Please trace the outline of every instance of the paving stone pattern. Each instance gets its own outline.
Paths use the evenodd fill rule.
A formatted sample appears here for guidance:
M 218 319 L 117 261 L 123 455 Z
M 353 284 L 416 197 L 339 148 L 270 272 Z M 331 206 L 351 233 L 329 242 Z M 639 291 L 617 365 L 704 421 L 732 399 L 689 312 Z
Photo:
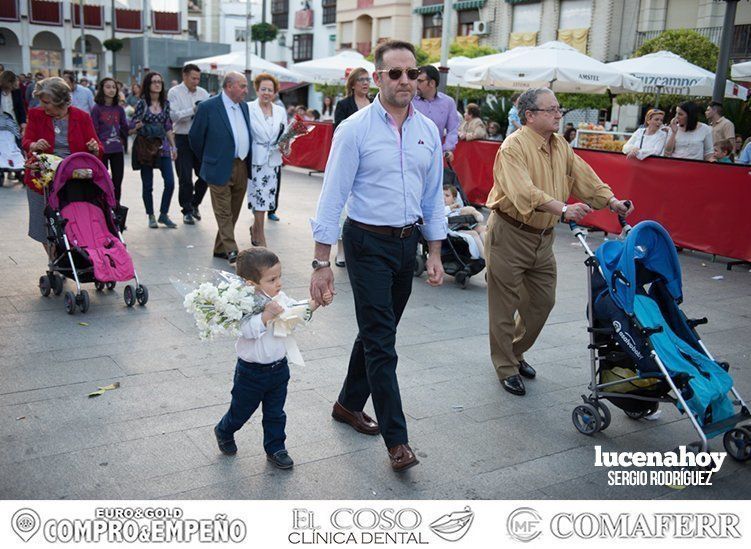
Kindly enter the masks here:
M 695 439 L 689 424 L 675 409 L 666 409 L 659 422 L 632 421 L 615 409 L 611 428 L 591 439 L 575 432 L 570 415 L 585 389 L 589 374 L 585 312 L 586 281 L 583 252 L 564 227 L 557 228 L 556 251 L 559 268 L 556 306 L 536 346 L 526 357 L 539 370 L 524 399 L 502 391 L 489 360 L 485 282 L 477 275 L 463 291 L 448 277 L 444 287 L 430 288 L 424 278 L 417 280 L 398 332 L 399 380 L 412 445 L 422 464 L 399 477 L 390 470 L 381 438 L 361 436 L 329 416 L 344 376 L 357 324 L 345 269 L 336 269 L 337 295 L 333 305 L 316 313 L 311 326 L 297 337 L 307 365 L 292 371 L 287 404 L 289 451 L 297 463 L 292 471 L 275 470 L 264 460 L 260 414 L 236 435 L 240 453 L 230 459 L 219 453 L 211 430 L 228 406 L 235 355 L 231 339 L 201 342 L 169 278 L 195 267 L 227 268 L 226 262 L 210 257 L 216 228 L 208 198 L 202 207 L 203 219 L 194 226 L 182 225 L 175 192 L 171 213 L 180 228 L 149 230 L 140 195 L 140 178 L 128 169 L 124 186 L 124 202 L 131 208 L 126 239 L 140 276 L 151 292 L 147 307 L 125 308 L 121 284 L 113 291 L 96 292 L 90 284 L 91 308 L 87 314 L 66 315 L 61 297 L 41 298 L 35 284 L 47 264 L 42 248 L 26 236 L 27 202 L 22 186 L 0 188 L 0 494 L 5 499 L 231 499 L 336 499 L 445 498 L 449 499 L 748 498 L 751 485 L 751 462 L 743 466 L 727 460 L 713 487 L 688 489 L 608 487 L 606 472 L 593 467 L 595 443 L 607 451 L 666 450 Z M 748 267 L 726 272 L 724 264 L 699 254 L 682 254 L 687 314 L 711 318 L 701 331 L 708 346 L 720 358 L 731 362 L 736 386 L 751 399 L 751 274 Z M 300 299 L 307 296 L 313 245 L 309 225 L 321 186 L 321 176 L 285 168 L 279 223 L 267 222 L 269 246 L 282 257 L 285 292 Z M 243 209 L 236 233 L 241 246 L 249 246 L 250 211 Z M 89 399 L 87 393 L 117 381 L 121 388 Z M 162 181 L 157 175 L 155 198 L 158 202 Z M 602 241 L 602 235 L 591 235 L 594 245 Z

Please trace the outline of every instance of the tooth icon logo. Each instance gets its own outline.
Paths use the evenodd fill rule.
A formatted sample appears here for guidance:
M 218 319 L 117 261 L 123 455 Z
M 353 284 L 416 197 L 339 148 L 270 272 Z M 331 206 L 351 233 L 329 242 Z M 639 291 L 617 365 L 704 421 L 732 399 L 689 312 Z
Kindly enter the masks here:
M 459 541 L 468 531 L 474 519 L 474 512 L 467 505 L 463 511 L 455 512 L 444 515 L 429 525 L 432 532 L 444 540 L 451 542 Z
M 16 511 L 12 518 L 11 525 L 14 532 L 25 542 L 27 542 L 36 534 L 40 527 L 40 520 L 39 516 L 34 510 L 27 508 L 23 508 Z

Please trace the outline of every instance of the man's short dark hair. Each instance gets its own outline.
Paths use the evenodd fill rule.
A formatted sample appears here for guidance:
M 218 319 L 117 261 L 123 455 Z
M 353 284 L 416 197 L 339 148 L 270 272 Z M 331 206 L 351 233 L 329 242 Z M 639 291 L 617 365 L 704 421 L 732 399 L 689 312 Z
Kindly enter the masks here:
M 712 101 L 709 106 L 716 111 L 718 115 L 722 116 L 723 114 L 723 107 L 722 103 L 716 101 Z
M 182 70 L 182 74 L 187 74 L 187 73 L 195 71 L 200 73 L 201 72 L 200 68 L 197 65 L 190 63 L 185 65 L 184 66 Z
M 259 283 L 265 271 L 281 262 L 277 255 L 265 247 L 253 247 L 239 252 L 236 263 L 236 271 L 237 275 L 252 282 Z
M 414 45 L 408 42 L 396 40 L 390 40 L 382 43 L 376 47 L 374 54 L 374 61 L 376 69 L 383 69 L 383 57 L 385 53 L 391 50 L 400 49 L 408 50 L 412 55 L 416 57 L 416 54 Z
M 426 75 L 428 79 L 434 81 L 437 87 L 439 85 L 440 79 L 440 74 L 438 70 L 435 66 L 431 65 L 426 65 L 419 68 L 420 72 L 421 73 Z
M 549 88 L 533 88 L 522 93 L 518 99 L 517 107 L 520 120 L 522 125 L 526 125 L 527 122 L 526 115 L 527 110 L 533 110 L 537 108 L 537 100 L 540 95 L 547 93 L 554 93 Z

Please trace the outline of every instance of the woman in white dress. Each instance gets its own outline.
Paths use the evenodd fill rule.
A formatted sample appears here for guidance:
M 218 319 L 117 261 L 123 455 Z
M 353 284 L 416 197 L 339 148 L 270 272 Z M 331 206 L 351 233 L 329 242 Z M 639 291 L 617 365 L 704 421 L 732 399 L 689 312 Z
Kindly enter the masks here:
M 664 112 L 658 109 L 649 109 L 645 117 L 644 125 L 633 133 L 631 137 L 623 147 L 623 152 L 629 158 L 635 158 L 639 160 L 643 160 L 650 156 L 662 156 L 668 139 L 669 128 L 663 125 L 664 116 Z
M 668 139 L 665 150 L 665 156 L 675 158 L 714 161 L 714 153 L 711 127 L 698 121 L 700 110 L 695 103 L 688 101 L 680 104 L 676 109 L 676 115 L 670 122 L 671 133 Z
M 272 102 L 279 89 L 279 82 L 275 77 L 267 73 L 261 73 L 253 80 L 258 99 L 248 103 L 252 138 L 252 167 L 247 189 L 248 207 L 254 211 L 254 222 L 250 229 L 252 244 L 266 247 L 264 224 L 266 212 L 275 209 L 278 184 L 278 169 L 282 163 L 282 151 L 280 150 L 279 139 L 283 135 L 287 125 L 287 116 L 284 108 Z

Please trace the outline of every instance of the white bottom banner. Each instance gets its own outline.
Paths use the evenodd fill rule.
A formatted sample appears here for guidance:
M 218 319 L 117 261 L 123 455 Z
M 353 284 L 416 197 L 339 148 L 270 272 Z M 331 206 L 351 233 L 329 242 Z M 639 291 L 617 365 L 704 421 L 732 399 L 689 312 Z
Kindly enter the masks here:
M 750 543 L 743 541 L 751 513 L 748 501 L 369 501 L 311 501 L 0 501 L 0 543 L 2 548 L 57 546 L 86 544 L 104 546 L 140 546 L 158 544 L 164 547 L 201 547 L 207 544 L 229 547 L 261 547 L 265 549 L 318 546 L 411 546 L 493 548 L 552 546 L 600 547 L 605 543 L 622 547 L 642 546 L 647 541 L 654 547 L 744 547 Z

